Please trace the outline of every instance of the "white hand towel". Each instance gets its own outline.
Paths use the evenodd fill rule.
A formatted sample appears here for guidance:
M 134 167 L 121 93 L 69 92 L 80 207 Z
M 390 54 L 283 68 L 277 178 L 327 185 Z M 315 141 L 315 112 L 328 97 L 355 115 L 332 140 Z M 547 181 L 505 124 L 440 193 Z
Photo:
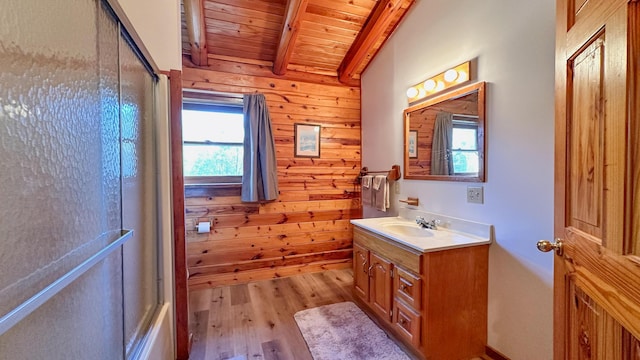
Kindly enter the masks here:
M 362 186 L 366 188 L 370 188 L 373 177 L 372 175 L 364 175 L 362 178 Z
M 385 183 L 385 208 L 386 206 L 385 212 L 390 206 L 390 186 L 388 181 L 386 178 Z
M 389 186 L 386 175 L 376 175 L 373 180 L 373 184 L 374 198 L 375 208 L 380 211 L 386 212 L 386 211 L 390 204 L 389 199 Z
M 373 189 L 377 191 L 378 190 L 380 189 L 380 185 L 386 180 L 386 175 L 376 175 L 373 179 Z
M 372 175 L 366 175 L 362 177 L 362 195 L 361 193 L 363 205 L 369 206 L 373 206 L 373 201 L 372 190 L 371 185 L 373 177 Z

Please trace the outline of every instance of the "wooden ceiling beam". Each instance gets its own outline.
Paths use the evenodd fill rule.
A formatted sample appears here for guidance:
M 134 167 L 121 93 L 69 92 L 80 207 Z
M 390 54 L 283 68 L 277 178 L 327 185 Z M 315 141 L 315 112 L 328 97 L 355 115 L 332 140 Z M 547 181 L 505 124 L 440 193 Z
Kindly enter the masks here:
M 376 51 L 375 46 L 381 36 L 385 36 L 385 31 L 391 26 L 398 25 L 393 23 L 396 16 L 399 12 L 407 10 L 415 0 L 380 0 L 372 11 L 371 15 L 349 49 L 338 70 L 340 81 L 346 84 L 351 83 L 356 75 L 356 72 L 362 63 L 367 60 L 368 55 L 373 55 Z
M 300 28 L 301 19 L 307 8 L 308 0 L 289 0 L 287 6 L 285 18 L 283 23 L 283 27 L 273 67 L 274 74 L 278 75 L 282 75 L 286 72 L 288 64 L 293 53 L 295 44 Z
M 206 33 L 204 14 L 204 0 L 184 0 L 185 15 L 187 26 L 187 31 L 190 45 L 191 57 L 193 64 L 200 66 L 206 66 L 208 62 L 207 59 L 208 52 L 207 48 Z

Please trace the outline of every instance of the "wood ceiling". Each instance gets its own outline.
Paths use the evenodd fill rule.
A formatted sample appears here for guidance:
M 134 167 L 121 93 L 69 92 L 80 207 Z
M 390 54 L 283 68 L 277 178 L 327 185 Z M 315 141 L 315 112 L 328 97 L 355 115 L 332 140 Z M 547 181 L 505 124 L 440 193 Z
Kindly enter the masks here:
M 337 76 L 342 83 L 351 85 L 359 83 L 360 75 L 386 40 L 391 34 L 415 0 L 183 0 L 182 13 L 182 42 L 183 54 L 196 66 L 204 67 L 214 61 L 232 61 L 270 67 L 275 75 L 283 75 L 290 71 Z

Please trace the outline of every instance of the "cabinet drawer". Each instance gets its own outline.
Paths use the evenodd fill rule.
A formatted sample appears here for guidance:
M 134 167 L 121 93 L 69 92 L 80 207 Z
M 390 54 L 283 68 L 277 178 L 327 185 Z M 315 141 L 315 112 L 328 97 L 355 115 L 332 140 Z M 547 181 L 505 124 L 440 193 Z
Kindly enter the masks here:
M 398 299 L 394 299 L 392 323 L 397 332 L 414 346 L 419 347 L 420 343 L 420 315 L 412 309 L 404 304 Z
M 421 308 L 421 279 L 415 275 L 408 272 L 397 266 L 394 273 L 394 297 L 398 298 L 404 301 L 404 302 L 415 310 L 419 311 Z

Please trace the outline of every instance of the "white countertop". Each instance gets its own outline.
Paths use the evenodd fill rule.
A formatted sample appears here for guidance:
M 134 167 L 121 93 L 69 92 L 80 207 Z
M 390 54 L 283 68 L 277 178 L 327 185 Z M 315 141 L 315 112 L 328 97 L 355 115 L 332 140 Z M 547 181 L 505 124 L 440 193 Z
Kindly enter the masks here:
M 422 252 L 430 252 L 456 248 L 489 244 L 493 241 L 493 225 L 478 223 L 437 214 L 411 210 L 402 211 L 399 217 L 386 217 L 351 220 L 352 224 Z M 416 216 L 421 216 L 428 221 L 433 219 L 441 220 L 437 230 L 424 229 L 417 225 L 414 220 Z

